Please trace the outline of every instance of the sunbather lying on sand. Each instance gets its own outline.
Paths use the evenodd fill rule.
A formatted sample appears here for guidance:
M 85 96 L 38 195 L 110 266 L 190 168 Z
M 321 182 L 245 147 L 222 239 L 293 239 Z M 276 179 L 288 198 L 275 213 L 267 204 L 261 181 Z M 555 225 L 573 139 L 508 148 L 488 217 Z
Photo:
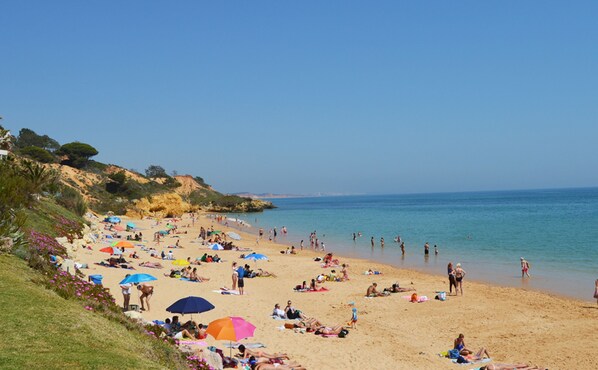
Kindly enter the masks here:
M 415 289 L 413 288 L 406 288 L 400 287 L 398 282 L 394 284 L 389 288 L 385 288 L 384 290 L 385 292 L 387 291 L 391 293 L 405 292 L 410 291 L 415 291 Z
M 304 370 L 306 369 L 296 362 L 284 361 L 280 359 L 271 359 L 263 357 L 259 357 L 251 356 L 248 362 L 250 365 L 252 370 L 256 369 L 261 370 L 287 369 L 300 370 Z
M 516 369 L 523 370 L 543 370 L 546 368 L 534 366 L 530 366 L 525 364 L 511 364 L 497 363 L 493 363 L 479 368 L 481 369 L 479 370 L 512 370 Z
M 273 273 L 271 273 L 267 271 L 263 270 L 260 268 L 255 272 L 255 276 L 262 277 L 278 277 Z
M 241 344 L 238 348 L 241 357 L 244 358 L 248 358 L 252 356 L 253 356 L 257 359 L 258 358 L 275 359 L 289 359 L 288 355 L 284 353 L 279 353 L 269 354 L 264 352 L 260 350 L 252 350 L 248 349 L 243 345 Z
M 335 325 L 337 326 L 330 327 L 322 326 L 316 329 L 315 334 L 317 335 L 321 334 L 328 335 L 337 335 L 343 330 L 343 326 L 341 325 Z
M 139 266 L 151 268 L 163 268 L 163 266 L 161 263 L 157 262 L 151 262 L 147 261 L 149 262 L 143 262 L 139 264 Z

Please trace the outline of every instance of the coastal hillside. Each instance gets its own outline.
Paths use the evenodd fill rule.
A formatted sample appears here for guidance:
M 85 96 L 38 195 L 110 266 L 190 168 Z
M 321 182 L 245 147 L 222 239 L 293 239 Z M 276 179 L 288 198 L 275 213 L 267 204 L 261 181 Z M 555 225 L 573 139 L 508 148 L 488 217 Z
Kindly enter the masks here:
M 42 174 L 54 184 L 45 193 L 71 198 L 81 211 L 86 207 L 98 213 L 126 214 L 138 217 L 150 216 L 162 217 L 177 216 L 185 212 L 200 210 L 214 212 L 259 212 L 274 206 L 270 202 L 232 195 L 223 194 L 214 189 L 199 176 L 168 174 L 164 168 L 158 165 L 149 165 L 144 174 L 113 164 L 105 164 L 91 159 L 100 152 L 89 144 L 78 142 L 67 143 L 62 145 L 47 135 L 40 135 L 29 129 L 23 129 L 15 136 L 8 134 L 5 146 L 11 149 L 11 159 L 17 162 L 31 163 L 37 172 Z

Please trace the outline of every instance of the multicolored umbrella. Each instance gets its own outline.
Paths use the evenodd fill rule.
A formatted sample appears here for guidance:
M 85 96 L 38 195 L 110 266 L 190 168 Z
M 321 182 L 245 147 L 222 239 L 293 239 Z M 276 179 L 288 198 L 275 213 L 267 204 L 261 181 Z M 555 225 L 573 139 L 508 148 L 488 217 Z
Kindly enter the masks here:
M 130 242 L 125 240 L 120 240 L 122 241 L 118 241 L 111 243 L 111 246 L 115 247 L 124 248 L 134 248 L 134 244 Z
M 238 341 L 246 338 L 253 337 L 256 327 L 252 324 L 240 317 L 223 317 L 225 318 L 218 319 L 209 323 L 206 333 L 218 340 Z M 232 345 L 231 347 L 231 356 L 232 354 Z
M 210 246 L 211 251 L 212 250 L 223 250 L 224 248 L 223 246 L 217 243 L 215 243 Z
M 118 248 L 114 247 L 105 247 L 101 249 L 100 248 L 100 252 L 111 253 L 109 254 L 116 255 L 122 255 L 122 251 Z
M 230 316 L 215 320 L 210 323 L 209 324 L 206 332 L 217 340 L 223 340 L 238 341 L 247 338 L 252 337 L 256 328 L 255 326 L 244 319 L 240 317 L 230 317 Z

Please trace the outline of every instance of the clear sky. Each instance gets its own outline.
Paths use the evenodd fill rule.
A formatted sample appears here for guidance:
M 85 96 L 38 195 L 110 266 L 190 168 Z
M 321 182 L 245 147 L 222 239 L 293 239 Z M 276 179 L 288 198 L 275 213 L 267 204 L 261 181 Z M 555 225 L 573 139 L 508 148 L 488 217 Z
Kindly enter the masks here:
M 3 125 L 17 133 L 23 126 L 64 143 L 78 140 L 98 148 L 97 160 L 143 171 L 150 164 L 161 165 L 169 171 L 202 176 L 217 189 L 226 192 L 337 193 L 390 193 L 598 186 L 598 1 L 505 1 L 375 1 L 40 1 L 4 0 L 0 5 L 0 113 Z

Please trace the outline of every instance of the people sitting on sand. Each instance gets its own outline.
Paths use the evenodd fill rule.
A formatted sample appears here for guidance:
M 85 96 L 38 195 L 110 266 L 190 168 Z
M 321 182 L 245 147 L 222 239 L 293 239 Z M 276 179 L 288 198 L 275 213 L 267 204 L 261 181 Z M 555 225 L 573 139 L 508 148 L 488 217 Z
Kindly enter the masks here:
M 273 310 L 272 315 L 273 317 L 283 319 L 287 319 L 285 312 L 281 309 L 279 304 L 277 303 L 276 303 Z
M 303 283 L 299 285 L 295 286 L 294 290 L 297 291 L 305 291 L 309 290 L 310 287 L 306 284 L 306 281 L 303 281 Z M 314 281 L 315 283 L 315 280 Z
M 313 291 L 317 291 L 318 289 L 316 279 L 312 279 L 310 285 L 309 290 Z
M 393 284 L 392 285 L 392 286 L 388 288 L 384 288 L 384 290 L 382 291 L 393 293 L 406 292 L 411 291 L 415 291 L 415 289 L 413 288 L 408 288 L 400 287 L 398 282 Z
M 264 270 L 260 268 L 256 271 L 255 272 L 255 276 L 258 277 L 277 277 L 276 275 L 270 272 Z
M 148 261 L 146 262 L 142 262 L 138 265 L 142 267 L 155 268 L 163 268 L 163 265 L 159 262 L 152 262 Z
M 140 258 L 137 254 L 135 250 L 133 253 L 129 254 L 129 258 L 139 259 Z
M 458 350 L 461 356 L 466 356 L 473 355 L 473 359 L 476 360 L 480 360 L 484 354 L 489 358 L 490 358 L 490 356 L 486 350 L 485 348 L 481 348 L 474 356 L 472 351 L 466 348 L 464 341 L 464 334 L 461 333 L 454 341 L 454 349 Z
M 387 293 L 379 292 L 377 289 L 377 283 L 374 282 L 373 284 L 369 286 L 366 292 L 366 297 L 379 297 L 388 295 Z
M 190 266 L 186 266 L 188 267 L 182 269 L 180 274 L 182 278 L 190 278 L 191 272 L 192 272 L 192 268 Z
M 165 273 L 164 276 L 172 278 L 180 278 L 181 276 L 181 270 L 171 269 L 169 273 Z
M 342 264 L 342 268 L 341 272 L 342 274 L 341 281 L 347 281 L 351 279 L 349 279 L 348 268 L 348 264 Z
M 284 310 L 286 315 L 288 319 L 307 319 L 307 318 L 301 311 L 296 309 L 292 306 L 292 302 L 289 300 L 287 303 L 287 305 Z
M 197 268 L 193 268 L 189 277 L 190 282 L 191 281 L 195 281 L 199 282 L 208 281 L 211 279 L 209 278 L 198 276 L 197 272 Z

